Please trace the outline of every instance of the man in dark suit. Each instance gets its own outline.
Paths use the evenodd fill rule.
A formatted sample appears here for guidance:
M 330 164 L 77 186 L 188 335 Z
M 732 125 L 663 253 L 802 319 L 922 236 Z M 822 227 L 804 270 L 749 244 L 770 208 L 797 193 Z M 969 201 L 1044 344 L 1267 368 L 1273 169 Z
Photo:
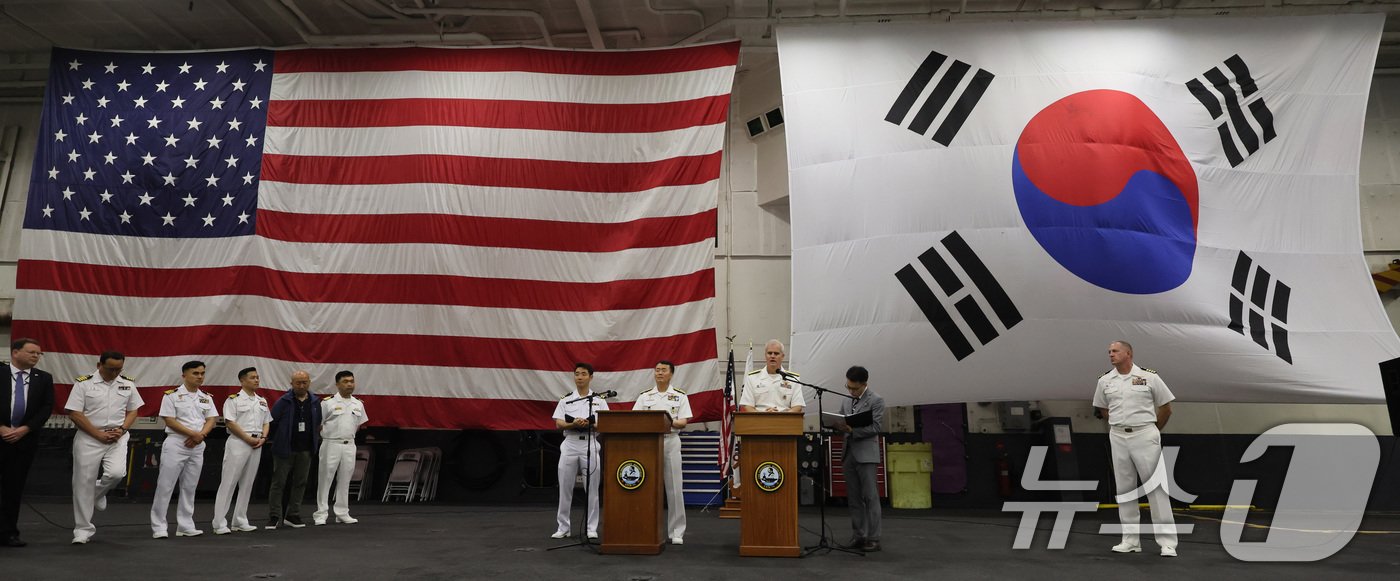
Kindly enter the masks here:
M 880 551 L 881 521 L 881 507 L 877 485 L 877 468 L 881 457 L 879 436 L 883 429 L 885 405 L 882 397 L 868 389 L 868 370 L 860 366 L 852 366 L 846 373 L 846 386 L 853 399 L 843 401 L 840 414 L 847 416 L 868 411 L 872 413 L 873 422 L 867 426 L 853 428 L 842 422 L 839 427 L 846 435 L 843 457 L 843 469 L 854 536 L 845 547 L 869 552 Z
M 12 343 L 9 363 L 5 365 L 6 372 L 0 382 L 0 546 L 22 547 L 27 544 L 20 539 L 17 524 L 23 489 L 37 449 L 39 432 L 51 415 L 54 401 L 53 379 L 50 374 L 34 367 L 42 355 L 42 349 L 35 340 L 22 338 Z

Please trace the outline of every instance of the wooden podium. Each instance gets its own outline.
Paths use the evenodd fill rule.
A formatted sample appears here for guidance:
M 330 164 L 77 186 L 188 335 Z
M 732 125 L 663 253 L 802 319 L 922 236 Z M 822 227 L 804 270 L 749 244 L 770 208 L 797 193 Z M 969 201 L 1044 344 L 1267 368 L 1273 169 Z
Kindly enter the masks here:
M 799 439 L 803 432 L 803 413 L 740 412 L 735 414 L 734 433 L 742 437 L 740 457 L 742 468 L 743 505 L 741 515 L 740 556 L 800 557 L 801 548 L 798 544 L 798 476 L 796 458 Z
M 668 416 L 664 411 L 598 411 L 597 429 L 603 449 L 600 480 L 603 489 L 602 540 L 600 551 L 605 554 L 660 554 L 665 539 L 664 522 L 664 452 L 662 437 L 670 431 Z

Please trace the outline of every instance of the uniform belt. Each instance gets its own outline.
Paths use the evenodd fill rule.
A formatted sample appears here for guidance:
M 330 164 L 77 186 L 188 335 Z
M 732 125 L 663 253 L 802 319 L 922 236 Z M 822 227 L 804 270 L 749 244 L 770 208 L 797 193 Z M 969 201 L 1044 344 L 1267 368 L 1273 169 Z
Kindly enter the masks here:
M 1130 426 L 1113 426 L 1113 428 L 1121 431 L 1127 433 L 1133 433 L 1136 431 L 1141 431 L 1145 429 L 1152 424 L 1140 424 L 1142 425 Z
M 349 444 L 353 443 L 353 439 L 334 438 L 326 439 L 325 442 L 335 444 Z
M 257 432 L 251 432 L 246 434 L 248 435 L 248 436 L 253 438 L 257 438 L 261 437 L 261 433 Z

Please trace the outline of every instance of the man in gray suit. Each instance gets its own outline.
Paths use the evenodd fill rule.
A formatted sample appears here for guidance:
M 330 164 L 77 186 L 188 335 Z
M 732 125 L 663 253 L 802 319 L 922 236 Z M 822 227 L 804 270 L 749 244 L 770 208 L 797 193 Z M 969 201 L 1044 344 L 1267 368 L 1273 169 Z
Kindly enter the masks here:
M 872 412 L 873 422 L 868 426 L 853 428 L 842 422 L 838 428 L 846 433 L 843 460 L 843 467 L 853 531 L 853 537 L 846 547 L 871 552 L 880 551 L 881 521 L 881 506 L 877 488 L 876 474 L 880 458 L 879 435 L 883 430 L 885 403 L 882 397 L 868 389 L 869 371 L 860 366 L 852 366 L 846 373 L 846 386 L 853 400 L 845 400 L 841 407 L 841 414 L 846 416 L 867 411 Z

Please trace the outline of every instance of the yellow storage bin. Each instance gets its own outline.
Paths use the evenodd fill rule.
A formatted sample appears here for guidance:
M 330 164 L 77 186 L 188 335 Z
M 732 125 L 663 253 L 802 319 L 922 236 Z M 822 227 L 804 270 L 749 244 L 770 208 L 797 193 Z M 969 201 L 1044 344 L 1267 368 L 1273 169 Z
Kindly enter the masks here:
M 904 444 L 888 444 L 886 452 L 887 462 L 886 471 L 890 485 L 891 504 L 893 508 L 919 509 L 931 508 L 932 445 L 928 443 L 908 443 Z

